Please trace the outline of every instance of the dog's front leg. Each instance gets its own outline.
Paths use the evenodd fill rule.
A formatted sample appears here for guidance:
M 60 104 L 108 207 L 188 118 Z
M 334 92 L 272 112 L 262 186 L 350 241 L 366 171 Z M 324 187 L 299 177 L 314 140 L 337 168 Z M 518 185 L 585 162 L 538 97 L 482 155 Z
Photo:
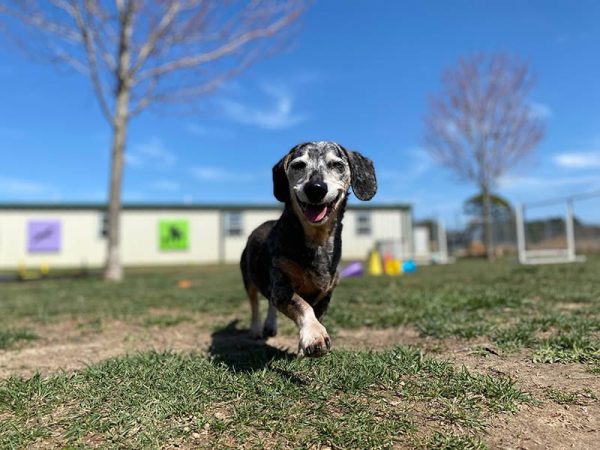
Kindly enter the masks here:
M 275 282 L 272 289 L 270 301 L 274 303 L 281 312 L 295 322 L 299 329 L 299 353 L 309 357 L 319 357 L 325 355 L 331 347 L 331 340 L 326 330 L 323 326 L 317 319 L 314 311 L 310 304 L 293 291 L 291 284 L 280 275 L 280 279 Z

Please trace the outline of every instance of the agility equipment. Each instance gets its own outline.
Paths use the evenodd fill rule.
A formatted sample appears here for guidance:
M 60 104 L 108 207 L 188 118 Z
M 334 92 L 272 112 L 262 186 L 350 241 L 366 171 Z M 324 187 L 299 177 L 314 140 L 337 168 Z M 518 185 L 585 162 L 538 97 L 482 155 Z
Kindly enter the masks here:
M 375 276 L 382 276 L 383 272 L 382 262 L 380 254 L 377 250 L 372 250 L 369 255 L 368 262 L 368 274 Z
M 586 260 L 585 256 L 576 254 L 575 230 L 576 226 L 574 207 L 576 202 L 596 199 L 600 198 L 600 191 L 596 191 L 567 197 L 517 205 L 516 218 L 518 258 L 520 264 L 531 265 L 582 262 Z M 584 213 L 593 210 L 588 204 L 578 210 Z M 564 210 L 564 218 L 560 217 L 561 212 L 555 212 L 557 207 Z M 537 219 L 527 218 L 527 213 Z M 577 226 L 582 227 L 582 222 L 577 222 Z M 549 207 L 551 211 L 550 216 L 548 211 Z
M 393 258 L 391 254 L 387 253 L 384 256 L 384 270 L 387 275 L 394 276 L 402 274 L 402 266 L 401 262 L 397 259 Z
M 405 260 L 402 265 L 402 269 L 403 273 L 412 273 L 416 272 L 417 268 L 417 267 L 416 263 L 412 260 Z
M 357 277 L 363 275 L 364 269 L 363 263 L 359 262 L 353 262 L 344 268 L 340 273 L 340 278 L 344 278 Z

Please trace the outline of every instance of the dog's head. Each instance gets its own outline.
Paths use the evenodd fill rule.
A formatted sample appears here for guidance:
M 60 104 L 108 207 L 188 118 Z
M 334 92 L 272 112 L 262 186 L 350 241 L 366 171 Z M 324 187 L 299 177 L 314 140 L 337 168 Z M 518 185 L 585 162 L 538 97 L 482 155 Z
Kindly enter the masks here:
M 344 201 L 351 186 L 355 196 L 361 200 L 369 200 L 375 195 L 377 187 L 373 162 L 359 153 L 347 150 L 337 143 L 331 142 L 308 142 L 292 148 L 273 168 L 274 195 L 279 201 L 292 204 L 294 211 L 308 224 L 314 226 L 326 225 L 331 217 L 335 217 L 339 207 Z

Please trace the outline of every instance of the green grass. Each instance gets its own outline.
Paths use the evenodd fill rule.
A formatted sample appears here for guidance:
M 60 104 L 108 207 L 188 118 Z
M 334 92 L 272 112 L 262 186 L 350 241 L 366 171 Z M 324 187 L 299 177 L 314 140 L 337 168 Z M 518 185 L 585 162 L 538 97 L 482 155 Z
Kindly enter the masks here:
M 7 349 L 12 347 L 16 344 L 21 341 L 30 341 L 38 339 L 38 335 L 34 332 L 28 329 L 22 328 L 14 329 L 8 328 L 10 329 L 0 329 L 0 349 Z
M 44 323 L 68 319 L 83 320 L 87 321 L 104 318 L 128 320 L 134 320 L 147 315 L 154 308 L 183 310 L 218 315 L 232 313 L 246 304 L 243 300 L 243 293 L 239 271 L 232 268 L 209 267 L 203 268 L 152 271 L 140 270 L 130 273 L 125 282 L 118 284 L 105 283 L 99 278 L 58 279 L 20 283 L 5 283 L 0 286 L 0 326 L 19 320 L 31 320 Z M 193 289 L 179 289 L 176 282 L 182 278 L 190 278 L 193 283 Z
M 14 348 L 36 338 L 37 325 L 71 320 L 83 328 L 102 332 L 104 324 L 116 319 L 147 327 L 163 328 L 198 319 L 214 332 L 209 354 L 144 353 L 105 361 L 76 372 L 26 378 L 16 377 L 0 380 L 0 448 L 27 447 L 159 447 L 181 445 L 203 448 L 304 448 L 323 445 L 333 448 L 386 448 L 395 446 L 434 449 L 484 449 L 485 427 L 495 416 L 516 411 L 520 404 L 531 400 L 508 376 L 482 376 L 423 355 L 416 349 L 401 347 L 379 353 L 337 350 L 320 360 L 299 359 L 283 350 L 243 340 L 234 323 L 223 327 L 234 316 L 247 324 L 248 308 L 237 267 L 201 267 L 163 270 L 130 271 L 122 285 L 107 284 L 96 278 L 60 279 L 23 283 L 3 283 L 0 290 L 0 349 Z M 330 331 L 358 328 L 414 327 L 423 335 L 443 340 L 450 337 L 472 341 L 481 354 L 523 352 L 535 363 L 587 363 L 590 372 L 600 375 L 600 258 L 592 257 L 585 264 L 531 267 L 518 266 L 509 262 L 462 261 L 453 265 L 421 268 L 415 275 L 398 277 L 365 277 L 341 281 L 325 323 Z M 547 389 L 546 400 L 560 405 L 584 404 L 595 399 L 588 391 Z M 192 281 L 191 289 L 179 289 L 176 282 L 183 277 Z M 284 331 L 293 329 L 283 318 Z
M 145 326 L 150 327 L 154 326 L 161 327 L 168 327 L 177 325 L 184 322 L 191 321 L 191 318 L 181 315 L 177 315 L 164 314 L 160 315 L 148 317 L 143 322 Z
M 549 386 L 546 390 L 547 397 L 556 403 L 564 405 L 574 404 L 575 405 L 585 405 L 598 399 L 596 395 L 593 391 L 586 389 L 579 391 L 568 391 L 556 389 Z
M 488 448 L 481 439 L 472 437 L 473 436 L 458 435 L 451 433 L 443 433 L 437 432 L 425 442 L 422 445 L 423 447 L 432 450 L 482 450 Z
M 383 352 L 336 351 L 321 360 L 299 359 L 283 351 L 255 344 L 244 349 L 243 355 L 224 347 L 213 349 L 212 356 L 152 352 L 110 360 L 75 373 L 25 379 L 14 377 L 0 382 L 0 448 L 58 444 L 79 447 L 94 445 L 124 448 L 156 448 L 183 443 L 200 448 L 281 447 L 305 448 L 322 445 L 338 448 L 388 448 L 395 445 L 420 446 L 431 448 L 482 448 L 479 438 L 488 419 L 493 415 L 514 410 L 529 398 L 516 388 L 511 378 L 477 375 L 425 356 L 416 349 L 401 347 Z
M 491 341 L 504 351 L 527 349 L 533 361 L 553 363 L 580 362 L 600 366 L 600 258 L 596 256 L 581 264 L 546 266 L 519 266 L 506 260 L 490 264 L 480 260 L 460 262 L 454 265 L 425 267 L 413 275 L 394 278 L 384 277 L 370 277 L 341 280 L 325 323 L 330 329 L 366 327 L 380 328 L 403 325 L 415 327 L 424 335 L 439 338 L 456 337 L 464 339 L 483 338 Z M 125 282 L 119 285 L 104 284 L 100 279 L 54 280 L 39 282 L 3 284 L 0 293 L 0 327 L 24 321 L 50 322 L 66 319 L 85 320 L 116 319 L 138 321 L 146 325 L 170 326 L 185 319 L 187 313 L 207 314 L 216 317 L 236 315 L 247 320 L 248 307 L 237 267 L 209 267 L 151 271 L 130 271 Z M 155 308 L 178 311 L 158 319 L 150 313 Z M 176 281 L 184 277 L 192 281 L 192 289 L 178 289 Z

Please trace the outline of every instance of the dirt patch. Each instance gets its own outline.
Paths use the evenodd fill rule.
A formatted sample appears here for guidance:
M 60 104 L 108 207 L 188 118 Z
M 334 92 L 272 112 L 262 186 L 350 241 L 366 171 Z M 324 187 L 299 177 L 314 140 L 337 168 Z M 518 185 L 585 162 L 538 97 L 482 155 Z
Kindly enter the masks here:
M 442 354 L 444 358 L 466 367 L 472 371 L 490 375 L 506 375 L 514 379 L 518 387 L 532 396 L 534 402 L 522 406 L 517 414 L 498 416 L 488 428 L 486 440 L 491 448 L 506 449 L 587 449 L 596 448 L 600 439 L 600 392 L 600 377 L 588 372 L 586 366 L 579 364 L 549 364 L 533 363 L 524 353 L 505 356 L 493 351 L 482 357 L 479 351 L 475 352 L 472 348 L 456 348 Z M 548 393 L 550 389 L 567 393 L 590 392 L 589 401 L 576 401 L 571 404 L 560 404 L 550 399 Z M 483 343 L 476 348 L 490 348 Z
M 71 322 L 65 322 L 39 327 L 35 330 L 41 338 L 21 349 L 0 351 L 0 379 L 11 375 L 28 376 L 38 372 L 44 375 L 54 372 L 75 370 L 105 359 L 129 353 L 153 349 L 161 350 L 188 351 L 205 349 L 210 342 L 210 332 L 201 330 L 195 323 L 184 322 L 172 327 L 145 327 L 119 321 L 110 321 L 97 328 L 93 325 Z
M 37 341 L 22 343 L 18 348 L 7 350 L 0 350 L 0 379 L 13 375 L 30 376 L 37 372 L 46 375 L 54 372 L 75 370 L 112 357 L 152 349 L 160 351 L 169 350 L 178 352 L 195 351 L 207 351 L 213 338 L 210 328 L 219 323 L 226 324 L 231 318 L 199 315 L 171 326 L 153 326 L 113 320 L 92 322 L 64 321 L 46 326 L 28 324 L 41 337 Z M 418 345 L 426 350 L 433 350 L 439 345 L 439 341 L 421 337 L 415 329 L 402 327 L 390 329 L 378 330 L 366 328 L 355 330 L 340 330 L 333 339 L 335 347 L 350 349 L 382 349 L 402 344 Z M 296 332 L 284 329 L 277 337 L 269 339 L 268 344 L 274 348 L 295 353 L 298 345 Z M 180 312 L 172 310 L 153 310 L 150 317 L 165 316 L 176 316 Z M 245 339 L 245 333 L 228 336 L 228 339 Z
M 598 421 L 600 410 L 597 405 L 588 407 L 582 406 L 545 405 L 537 407 L 526 405 L 522 407 L 518 414 L 511 416 L 502 416 L 493 421 L 488 430 L 488 435 L 485 440 L 491 448 L 502 449 L 551 449 L 555 450 L 570 449 L 576 449 L 587 450 L 597 448 L 600 438 L 600 425 Z
M 360 349 L 382 349 L 401 344 L 415 345 L 438 357 L 466 367 L 471 371 L 492 375 L 504 375 L 512 377 L 520 388 L 532 395 L 534 402 L 522 406 L 518 413 L 496 416 L 488 427 L 485 439 L 491 448 L 506 449 L 594 449 L 600 441 L 600 394 L 600 377 L 586 371 L 586 367 L 579 364 L 535 364 L 523 354 L 504 355 L 491 344 L 484 341 L 466 341 L 455 339 L 440 340 L 422 337 L 415 329 L 401 327 L 392 329 L 376 330 L 366 328 L 355 330 L 339 330 L 333 342 L 337 348 Z M 59 371 L 72 371 L 111 357 L 152 349 L 182 352 L 195 351 L 207 351 L 211 345 L 215 345 L 215 333 L 209 328 L 209 324 L 224 323 L 225 317 L 198 316 L 172 326 L 146 326 L 118 321 L 95 323 L 63 322 L 34 328 L 42 339 L 28 343 L 23 348 L 0 351 L 0 379 L 13 375 L 29 376 L 36 372 L 47 374 Z M 293 354 L 297 351 L 297 337 L 295 333 L 284 333 L 268 341 L 268 347 L 275 351 Z M 550 389 L 571 393 L 585 391 L 590 393 L 589 401 L 560 404 L 547 396 Z M 223 337 L 232 341 L 224 344 L 226 349 L 247 345 L 249 341 L 241 330 Z M 155 315 L 175 313 L 172 311 L 155 311 Z

